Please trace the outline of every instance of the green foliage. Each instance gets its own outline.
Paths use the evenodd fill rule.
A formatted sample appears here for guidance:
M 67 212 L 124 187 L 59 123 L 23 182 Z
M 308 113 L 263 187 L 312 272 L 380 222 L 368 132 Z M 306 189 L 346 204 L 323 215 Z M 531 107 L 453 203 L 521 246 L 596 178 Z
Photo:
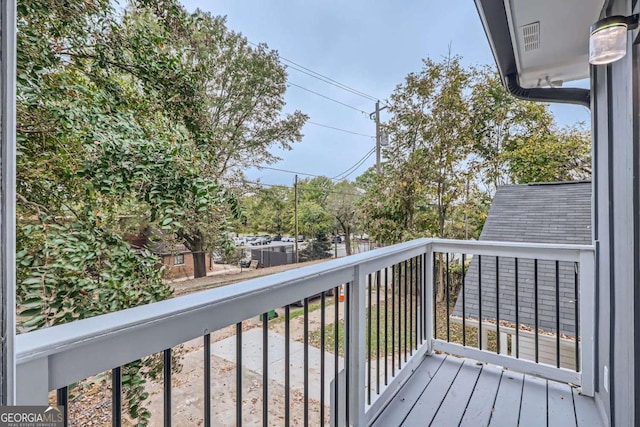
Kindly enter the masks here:
M 159 259 L 146 251 L 134 251 L 122 237 L 124 233 L 151 226 L 169 239 L 179 238 L 194 252 L 226 246 L 225 236 L 231 221 L 244 215 L 230 187 L 246 165 L 277 160 L 268 148 L 288 148 L 301 137 L 300 129 L 307 118 L 298 111 L 281 117 L 287 76 L 275 53 L 262 46 L 253 49 L 242 35 L 227 30 L 224 19 L 200 11 L 190 14 L 175 1 L 132 1 L 123 11 L 116 11 L 109 1 L 65 2 L 54 0 L 25 0 L 18 5 L 17 162 L 18 298 L 21 330 L 50 326 L 165 299 L 172 293 L 162 280 Z M 141 426 L 149 421 L 139 386 L 150 374 L 153 362 L 146 359 L 129 368 L 140 373 L 126 376 L 124 388 L 130 387 L 129 412 Z
M 314 239 L 310 241 L 306 247 L 299 252 L 299 262 L 303 262 L 315 260 L 328 258 L 332 256 L 331 249 L 331 244 L 328 239 L 325 233 L 320 232 L 316 234 Z
M 462 68 L 459 57 L 448 57 L 439 62 L 427 59 L 419 72 L 410 73 L 402 84 L 398 85 L 388 102 L 391 119 L 384 126 L 392 142 L 384 153 L 387 160 L 379 177 L 371 169 L 358 179 L 358 183 L 367 193 L 358 203 L 363 216 L 363 226 L 373 239 L 385 243 L 394 243 L 425 235 L 454 238 L 477 238 L 481 231 L 496 187 L 504 184 L 588 179 L 590 175 L 590 135 L 581 126 L 558 129 L 546 105 L 518 100 L 509 94 L 503 86 L 497 73 L 489 68 Z

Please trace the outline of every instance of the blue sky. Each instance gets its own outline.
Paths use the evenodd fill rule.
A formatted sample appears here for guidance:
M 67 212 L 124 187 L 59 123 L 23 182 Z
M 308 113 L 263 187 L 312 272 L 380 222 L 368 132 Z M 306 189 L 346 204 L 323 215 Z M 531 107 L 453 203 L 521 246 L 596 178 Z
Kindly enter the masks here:
M 347 1 L 323 0 L 224 0 L 200 1 L 182 1 L 190 12 L 197 8 L 227 16 L 229 28 L 243 34 L 254 43 L 265 42 L 285 58 L 382 100 L 386 99 L 407 74 L 420 69 L 422 58 L 429 57 L 436 59 L 446 56 L 450 49 L 453 54 L 462 55 L 465 65 L 495 64 L 473 0 L 449 0 L 445 2 L 422 0 L 351 0 Z M 346 171 L 375 146 L 373 139 L 308 124 L 303 128 L 304 138 L 290 151 L 276 153 L 284 159 L 273 167 L 332 177 Z M 287 111 L 298 109 L 309 115 L 310 121 L 368 135 L 375 135 L 375 125 L 366 114 L 330 101 L 296 87 L 290 87 L 286 93 Z M 347 104 L 367 113 L 374 111 L 374 102 L 350 93 L 293 70 L 289 70 L 289 81 Z M 552 110 L 559 124 L 566 125 L 582 122 L 589 123 L 590 117 L 587 109 L 579 106 L 553 105 Z M 251 179 L 260 179 L 263 183 L 291 185 L 294 178 L 292 174 L 268 170 L 249 170 L 246 175 Z M 349 179 L 354 178 L 376 162 L 373 154 Z

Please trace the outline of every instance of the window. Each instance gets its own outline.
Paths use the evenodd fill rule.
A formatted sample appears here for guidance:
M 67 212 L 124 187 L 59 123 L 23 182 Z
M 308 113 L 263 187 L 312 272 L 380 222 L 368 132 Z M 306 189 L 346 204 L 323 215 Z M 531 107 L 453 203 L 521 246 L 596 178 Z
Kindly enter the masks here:
M 174 256 L 174 260 L 173 265 L 175 266 L 184 264 L 184 254 L 179 254 Z

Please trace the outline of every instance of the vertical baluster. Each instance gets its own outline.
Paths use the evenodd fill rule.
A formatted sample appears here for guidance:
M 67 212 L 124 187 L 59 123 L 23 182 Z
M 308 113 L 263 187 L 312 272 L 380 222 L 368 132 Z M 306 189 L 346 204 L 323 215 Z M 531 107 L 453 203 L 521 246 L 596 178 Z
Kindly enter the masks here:
M 556 362 L 557 368 L 560 368 L 561 357 L 560 352 L 560 287 L 559 266 L 559 262 L 557 259 L 555 262 L 555 274 L 556 296 L 556 351 Z
M 370 273 L 367 276 L 368 299 L 367 330 L 367 404 L 371 405 L 371 394 L 372 384 L 371 380 L 372 364 L 372 349 L 373 345 L 372 340 L 372 307 L 373 303 L 372 298 L 372 277 Z
M 462 257 L 462 329 L 463 331 L 462 336 L 463 346 L 466 346 L 466 311 L 465 288 L 465 255 L 463 252 Z
M 334 295 L 334 347 L 333 351 L 334 355 L 334 405 L 335 422 L 337 426 L 339 423 L 338 419 L 340 403 L 339 382 L 339 306 L 340 285 L 335 288 Z
M 499 355 L 501 350 L 500 327 L 500 315 L 499 311 L 500 307 L 500 297 L 499 274 L 499 258 L 500 257 L 496 256 L 496 351 Z
M 538 314 L 538 260 L 534 258 L 534 319 L 535 333 L 534 338 L 535 342 L 534 347 L 535 358 L 535 362 L 538 363 L 539 356 L 539 345 Z
M 402 355 L 403 343 L 402 339 L 403 335 L 402 333 L 403 329 L 402 322 L 402 294 L 403 296 L 402 287 L 402 263 L 398 263 L 397 274 L 398 272 L 398 367 L 397 365 L 399 371 L 402 366 Z
M 206 334 L 204 337 L 204 421 L 205 427 L 211 427 L 211 373 L 210 334 Z
M 409 314 L 409 350 L 412 354 L 413 344 L 413 312 L 412 314 L 413 306 L 413 260 L 412 258 L 408 260 L 408 266 L 409 270 L 406 272 L 406 276 L 408 276 L 409 286 L 409 304 L 408 308 Z
M 122 385 L 121 374 L 122 368 L 118 367 L 112 370 L 112 427 L 120 427 L 122 424 Z
M 407 261 L 405 259 L 404 264 L 404 280 L 403 278 L 404 286 L 404 312 L 403 310 L 404 318 L 404 342 L 403 340 L 404 346 L 404 362 L 407 363 L 407 344 L 408 320 L 407 322 L 408 311 L 410 308 L 407 303 L 408 297 L 407 279 L 408 279 Z
M 575 304 L 574 308 L 575 326 L 575 371 L 581 371 L 580 364 L 580 334 L 579 325 L 580 325 L 579 318 L 579 302 L 578 273 L 579 275 L 578 266 L 577 261 L 574 265 L 574 294 Z
M 395 377 L 395 350 L 396 346 L 395 333 L 395 325 L 396 313 L 395 304 L 395 300 L 396 268 L 395 263 L 392 267 L 392 272 L 391 295 L 392 303 L 391 326 L 391 340 L 392 346 L 391 351 L 392 355 L 391 360 L 392 374 L 392 378 Z
M 419 317 L 418 304 L 419 304 L 418 291 L 418 286 L 419 258 L 415 256 L 414 261 L 413 278 L 414 276 L 413 284 L 414 294 L 414 311 L 413 309 L 414 317 L 414 322 L 415 326 L 414 331 L 414 349 L 417 350 L 418 346 Z
M 384 274 L 385 289 L 384 296 L 385 294 L 384 309 L 384 350 L 385 362 L 384 369 L 385 385 L 388 385 L 388 335 L 389 331 L 388 318 L 388 302 L 389 298 L 388 289 L 388 267 L 385 267 Z
M 320 416 L 321 424 L 324 425 L 325 411 L 325 395 L 324 391 L 325 387 L 325 321 L 326 296 L 326 292 L 322 292 L 321 297 L 321 304 L 320 347 L 321 351 L 320 356 Z
M 285 382 L 284 386 L 285 398 L 285 426 L 290 427 L 290 305 L 285 306 L 285 307 L 285 320 L 284 318 L 285 326 Z M 321 353 L 324 354 L 324 351 Z
M 63 407 L 63 423 L 64 427 L 67 427 L 69 422 L 68 417 L 69 411 L 68 406 L 68 387 L 63 387 L 58 389 L 56 393 L 57 405 Z
M 449 265 L 450 261 L 449 257 L 449 253 L 447 251 L 446 256 L 446 287 L 445 291 L 446 299 L 446 330 L 447 342 L 450 342 L 450 267 Z
M 426 294 L 427 290 L 427 285 L 426 281 L 428 280 L 426 276 L 427 266 L 427 255 L 423 253 L 422 258 L 422 263 L 421 290 L 422 296 L 421 303 L 422 325 L 422 337 L 423 343 L 427 338 L 427 319 L 428 311 L 426 306 L 427 296 Z
M 304 426 L 308 427 L 309 423 L 309 298 L 305 298 L 304 301 L 304 340 L 303 365 L 304 373 L 303 371 L 304 403 L 303 408 L 304 414 Z
M 236 324 L 236 427 L 242 427 L 242 322 Z
M 433 335 L 434 339 L 438 339 L 437 318 L 438 318 L 437 311 L 437 295 L 438 281 L 437 272 L 440 267 L 436 260 L 436 254 L 437 253 L 433 252 L 433 278 L 432 276 L 433 284 L 433 316 L 432 314 L 433 322 Z
M 269 313 L 267 312 L 262 314 L 263 320 L 263 341 L 262 345 L 263 349 L 263 356 L 262 360 L 263 364 L 263 372 L 262 387 L 263 391 L 262 400 L 263 423 L 263 427 L 268 427 L 268 399 L 269 395 L 268 378 L 268 327 Z
M 350 376 L 349 361 L 351 356 L 349 351 L 350 333 L 351 322 L 350 303 L 352 283 L 348 283 L 345 288 L 344 318 L 345 322 L 344 332 L 345 338 L 344 342 L 345 354 L 345 395 L 347 400 L 345 402 L 345 425 L 349 426 L 349 409 L 348 398 L 350 395 L 350 389 L 351 385 L 349 380 Z
M 164 364 L 164 427 L 170 427 L 172 419 L 171 406 L 171 348 L 164 350 L 163 358 Z
M 376 338 L 376 392 L 379 396 L 380 392 L 380 303 L 381 301 L 380 296 L 381 274 L 380 269 L 376 273 Z
M 515 258 L 515 318 L 516 328 L 515 332 L 516 348 L 516 358 L 519 358 L 520 341 L 519 340 L 519 273 L 518 269 L 519 265 L 518 258 Z
M 482 351 L 482 341 L 483 337 L 482 332 L 482 326 L 483 322 L 482 313 L 482 256 L 478 254 L 478 296 L 479 300 L 478 309 L 478 348 Z

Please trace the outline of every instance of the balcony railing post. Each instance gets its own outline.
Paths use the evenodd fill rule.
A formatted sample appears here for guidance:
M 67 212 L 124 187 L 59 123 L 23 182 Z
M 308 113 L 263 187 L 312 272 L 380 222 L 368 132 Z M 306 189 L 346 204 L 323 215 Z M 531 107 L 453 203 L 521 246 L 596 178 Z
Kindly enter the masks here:
M 594 396 L 595 368 L 594 364 L 595 356 L 595 303 L 595 253 L 591 250 L 584 250 L 580 252 L 579 277 L 579 312 L 580 312 L 578 328 L 575 335 L 580 337 L 581 347 L 581 365 L 580 369 L 582 377 L 582 395 Z
M 431 354 L 433 347 L 433 292 L 434 286 L 433 279 L 434 277 L 433 272 L 434 268 L 433 261 L 433 253 L 432 244 L 428 243 L 426 247 L 424 262 L 425 262 L 425 273 L 422 278 L 422 285 L 425 292 L 425 297 L 422 301 L 422 309 L 426 318 L 425 325 L 425 332 L 426 344 L 428 349 L 428 353 Z
M 364 425 L 365 421 L 365 365 L 366 345 L 365 340 L 366 304 L 365 300 L 366 290 L 366 271 L 359 266 L 355 266 L 355 279 L 351 285 L 348 312 L 349 318 L 349 339 L 346 344 L 349 350 L 349 360 L 346 361 L 348 368 L 349 382 L 350 386 L 348 391 L 347 402 L 349 406 L 349 417 L 348 424 L 351 426 L 357 426 Z
M 32 360 L 18 365 L 16 373 L 16 377 L 20 380 L 16 382 L 16 405 L 48 405 L 49 381 L 49 367 L 48 358 L 45 357 Z

